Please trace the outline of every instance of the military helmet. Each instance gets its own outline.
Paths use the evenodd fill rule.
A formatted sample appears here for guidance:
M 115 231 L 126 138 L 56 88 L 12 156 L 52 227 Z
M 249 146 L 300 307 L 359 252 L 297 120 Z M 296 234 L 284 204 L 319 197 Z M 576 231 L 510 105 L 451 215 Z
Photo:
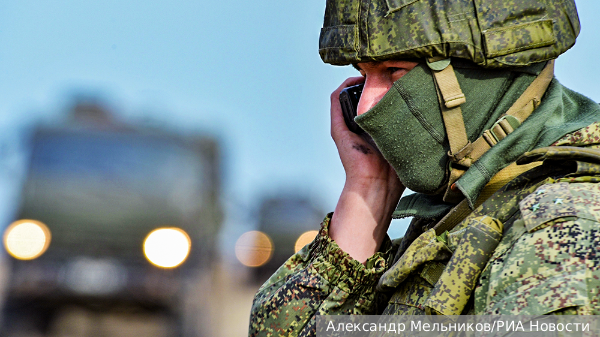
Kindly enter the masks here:
M 411 58 L 453 57 L 467 59 L 483 67 L 490 68 L 524 66 L 553 59 L 571 47 L 580 31 L 580 25 L 574 0 L 363 0 L 327 0 L 324 24 L 320 34 L 319 52 L 324 62 L 336 65 L 345 65 L 361 62 Z

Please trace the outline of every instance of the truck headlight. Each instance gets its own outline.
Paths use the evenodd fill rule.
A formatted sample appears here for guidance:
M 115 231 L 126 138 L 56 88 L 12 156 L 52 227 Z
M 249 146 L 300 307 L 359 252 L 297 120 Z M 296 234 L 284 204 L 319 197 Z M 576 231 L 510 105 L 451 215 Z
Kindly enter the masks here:
M 32 260 L 37 258 L 45 252 L 49 246 L 51 239 L 51 233 L 47 226 L 40 221 L 26 219 L 28 220 L 19 220 L 14 222 L 5 230 L 3 240 L 6 251 L 15 258 L 21 260 Z
M 260 267 L 269 261 L 272 256 L 274 247 L 271 239 L 265 233 L 258 231 L 250 231 L 241 235 L 238 239 L 235 245 L 235 254 L 238 260 L 244 265 L 250 267 Z
M 295 244 L 294 250 L 296 253 L 300 250 L 306 245 L 312 242 L 315 238 L 318 233 L 319 232 L 315 230 L 311 230 L 304 233 L 300 235 Z
M 187 233 L 183 230 L 178 228 L 161 228 L 151 231 L 144 241 L 143 247 L 144 253 L 149 262 L 156 266 L 164 268 L 175 268 L 182 264 L 188 256 L 191 249 L 191 240 Z

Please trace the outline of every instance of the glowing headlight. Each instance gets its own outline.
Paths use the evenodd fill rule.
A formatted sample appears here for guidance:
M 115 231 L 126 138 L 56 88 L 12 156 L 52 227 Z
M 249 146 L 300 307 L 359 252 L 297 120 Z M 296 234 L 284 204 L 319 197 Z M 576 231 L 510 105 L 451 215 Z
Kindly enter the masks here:
M 177 228 L 160 228 L 151 232 L 144 241 L 143 247 L 146 258 L 153 264 L 159 267 L 166 268 L 173 268 L 182 264 L 188 256 L 191 248 L 191 240 L 184 230 Z
M 313 241 L 318 233 L 319 232 L 315 230 L 311 230 L 304 233 L 300 235 L 295 244 L 295 249 L 294 247 L 295 252 L 297 252 L 303 248 L 306 245 Z
M 273 244 L 270 238 L 265 233 L 258 231 L 250 231 L 241 235 L 237 241 L 235 247 L 235 254 L 238 260 L 244 265 L 250 267 L 258 267 L 263 265 L 269 261 L 273 252 Z
M 32 220 L 18 220 L 20 221 L 13 222 L 5 231 L 3 240 L 5 248 L 10 255 L 19 260 L 32 260 L 42 255 L 47 249 L 51 240 L 51 235 L 50 231 L 46 225 L 38 221 Z

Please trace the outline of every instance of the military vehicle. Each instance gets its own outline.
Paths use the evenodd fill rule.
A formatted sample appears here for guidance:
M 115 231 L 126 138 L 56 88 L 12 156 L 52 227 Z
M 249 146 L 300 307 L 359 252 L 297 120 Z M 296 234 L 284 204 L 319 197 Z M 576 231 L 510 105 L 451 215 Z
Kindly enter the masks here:
M 30 336 L 209 336 L 209 322 L 204 321 L 208 277 L 215 252 L 215 237 L 221 224 L 219 146 L 213 137 L 183 136 L 154 127 L 137 127 L 115 122 L 99 104 L 83 102 L 76 105 L 71 120 L 63 125 L 39 128 L 33 136 L 27 177 L 23 187 L 17 220 L 4 232 L 4 243 L 9 253 L 9 275 L 2 326 L 3 336 L 25 335 Z
M 241 236 L 236 245 L 236 254 L 242 263 L 252 268 L 252 274 L 255 282 L 262 283 L 271 275 L 292 255 L 314 239 L 325 213 L 311 198 L 302 193 L 280 193 L 262 198 L 258 210 L 258 217 L 257 230 L 245 233 Z

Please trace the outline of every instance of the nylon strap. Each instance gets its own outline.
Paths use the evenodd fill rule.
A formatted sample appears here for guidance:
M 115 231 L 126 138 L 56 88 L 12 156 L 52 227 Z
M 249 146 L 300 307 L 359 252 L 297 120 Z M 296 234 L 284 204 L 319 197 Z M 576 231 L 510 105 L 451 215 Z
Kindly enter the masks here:
M 462 128 L 454 129 L 457 122 L 457 117 L 453 116 L 453 120 L 447 123 L 445 110 L 448 110 L 446 104 L 440 104 L 452 153 L 448 154 L 451 160 L 449 180 L 443 200 L 447 202 L 459 202 L 464 196 L 453 184 L 465 173 L 467 169 L 493 146 L 513 132 L 522 122 L 526 120 L 539 105 L 542 98 L 553 78 L 554 72 L 554 60 L 550 60 L 542 71 L 508 110 L 489 130 L 485 130 L 479 138 L 471 144 L 468 140 L 464 140 L 460 134 L 464 134 L 465 139 L 464 123 L 461 116 Z M 439 82 L 436 75 L 449 69 L 451 65 L 440 71 L 433 71 L 438 88 Z M 458 144 L 465 144 L 463 148 L 458 150 Z M 446 73 L 442 76 L 446 78 L 450 76 Z M 452 82 L 445 79 L 445 83 Z M 446 84 L 446 86 L 452 87 L 453 85 Z M 440 93 L 444 91 L 439 87 Z M 460 165 L 452 165 L 454 163 Z
M 441 101 L 440 105 L 442 112 L 443 119 L 450 146 L 450 151 L 448 154 L 453 162 L 460 162 L 472 149 L 469 141 L 467 135 L 460 105 L 466 102 L 465 96 L 461 89 L 452 66 L 449 59 L 435 58 L 427 59 L 428 66 L 431 68 L 438 92 L 438 96 Z
M 521 174 L 542 164 L 543 163 L 539 161 L 523 165 L 518 165 L 514 162 L 497 173 L 485 186 L 475 202 L 474 208 L 477 208 L 503 186 Z M 472 211 L 469 206 L 466 198 L 461 201 L 443 218 L 434 226 L 435 231 L 438 236 L 444 232 L 449 231 L 466 218 Z
M 554 60 L 551 60 L 538 76 L 525 91 L 509 109 L 494 125 L 491 129 L 484 131 L 483 135 L 474 142 L 472 152 L 468 155 L 473 163 L 477 160 L 493 146 L 503 139 L 530 116 L 540 103 L 543 96 L 553 78 L 554 72 Z
M 452 66 L 450 63 L 445 68 L 439 71 L 434 71 L 434 76 L 441 93 L 444 100 L 445 106 L 449 109 L 457 107 L 466 102 L 465 96 L 462 91 L 459 84 Z

